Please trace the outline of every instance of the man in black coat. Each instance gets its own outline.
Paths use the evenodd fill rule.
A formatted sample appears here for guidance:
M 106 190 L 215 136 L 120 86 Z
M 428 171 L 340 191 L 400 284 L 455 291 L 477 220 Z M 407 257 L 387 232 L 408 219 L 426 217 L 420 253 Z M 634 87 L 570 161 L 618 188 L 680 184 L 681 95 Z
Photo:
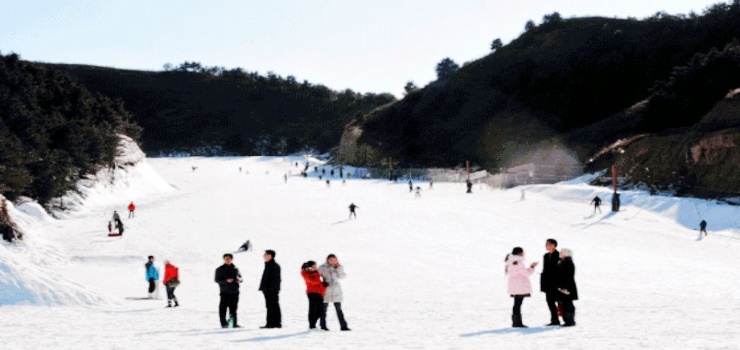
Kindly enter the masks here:
M 543 268 L 540 279 L 541 292 L 546 293 L 546 299 L 549 310 L 550 310 L 551 320 L 547 326 L 560 326 L 556 303 L 559 299 L 560 293 L 558 290 L 557 267 L 560 260 L 560 253 L 556 250 L 557 242 L 555 239 L 547 239 L 546 244 L 546 249 L 548 253 L 544 254 L 543 261 Z
M 226 311 L 229 310 L 229 314 L 233 321 L 233 327 L 236 328 L 240 327 L 237 322 L 237 309 L 239 298 L 239 283 L 243 282 L 239 270 L 233 264 L 233 255 L 228 253 L 223 255 L 224 264 L 216 269 L 215 274 L 215 282 L 219 284 L 220 290 L 220 294 L 219 315 L 222 328 L 226 328 L 228 325 L 226 318 Z
M 571 250 L 566 248 L 561 250 L 560 255 L 561 260 L 558 264 L 557 268 L 558 284 L 558 289 L 561 294 L 561 298 L 563 309 L 563 313 L 564 327 L 575 326 L 576 324 L 574 320 L 575 310 L 573 301 L 578 299 L 577 287 L 574 279 L 575 267 L 572 258 L 572 254 Z
M 260 285 L 259 290 L 263 292 L 267 310 L 266 325 L 259 328 L 281 328 L 281 312 L 279 304 L 279 295 L 281 280 L 281 270 L 279 265 L 275 262 L 274 258 L 276 254 L 274 250 L 266 250 L 264 256 L 265 266 Z

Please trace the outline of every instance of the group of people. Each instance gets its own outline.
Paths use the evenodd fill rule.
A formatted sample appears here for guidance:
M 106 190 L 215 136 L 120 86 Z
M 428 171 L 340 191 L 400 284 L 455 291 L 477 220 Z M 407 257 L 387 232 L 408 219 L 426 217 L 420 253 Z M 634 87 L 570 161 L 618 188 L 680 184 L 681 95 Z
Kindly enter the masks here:
M 543 257 L 543 268 L 540 280 L 540 290 L 546 294 L 546 299 L 550 314 L 550 323 L 546 326 L 562 326 L 566 327 L 575 326 L 575 308 L 573 301 L 578 299 L 578 293 L 574 277 L 575 273 L 575 268 L 572 258 L 572 250 L 565 248 L 558 252 L 557 248 L 558 242 L 554 239 L 547 239 L 546 244 L 547 253 Z M 505 258 L 505 268 L 508 284 L 508 293 L 514 300 L 512 316 L 512 328 L 527 328 L 522 319 L 521 308 L 524 298 L 530 297 L 532 292 L 529 277 L 533 274 L 538 262 L 533 262 L 527 266 L 525 259 L 525 251 L 520 247 L 515 247 Z M 560 315 L 564 322 L 560 324 Z
M 335 255 L 331 254 L 324 265 L 317 269 L 315 262 L 308 262 L 303 264 L 301 274 L 306 282 L 309 299 L 309 325 L 311 329 L 315 329 L 317 320 L 321 319 L 321 329 L 328 331 L 325 320 L 326 311 L 329 303 L 334 303 L 340 323 L 341 330 L 346 331 L 350 330 L 347 326 L 341 307 L 342 293 L 338 280 L 345 277 L 344 269 L 339 263 Z M 240 328 L 237 317 L 240 288 L 243 279 L 238 269 L 233 263 L 233 255 L 227 252 L 223 257 L 224 264 L 217 268 L 215 272 L 215 281 L 220 287 L 219 319 L 222 328 Z M 276 252 L 272 250 L 266 250 L 263 255 L 265 265 L 259 288 L 263 293 L 267 312 L 265 325 L 260 327 L 265 329 L 282 328 L 282 316 L 279 301 L 279 294 L 281 286 L 281 267 L 275 260 Z
M 164 260 L 165 273 L 162 281 L 166 288 L 167 298 L 168 302 L 167 307 L 178 307 L 179 303 L 174 293 L 176 287 L 180 285 L 179 269 L 168 260 Z M 155 256 L 148 256 L 148 260 L 145 264 L 145 278 L 149 285 L 148 288 L 148 299 L 155 299 L 156 283 L 159 279 L 159 270 L 154 266 Z
M 112 218 L 108 223 L 108 232 L 111 233 L 114 226 L 118 231 L 118 235 L 123 235 L 125 227 L 117 211 L 114 210 Z M 136 207 L 134 203 L 131 201 L 127 208 L 129 212 L 128 217 L 129 219 L 134 218 L 134 215 Z

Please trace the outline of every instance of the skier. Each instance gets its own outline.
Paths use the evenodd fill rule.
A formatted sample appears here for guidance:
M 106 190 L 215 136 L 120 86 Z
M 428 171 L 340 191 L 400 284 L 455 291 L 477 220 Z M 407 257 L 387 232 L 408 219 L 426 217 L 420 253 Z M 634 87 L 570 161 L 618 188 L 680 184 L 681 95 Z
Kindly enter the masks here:
M 335 172 L 333 168 L 330 172 L 330 174 L 333 178 L 335 173 Z
M 591 202 L 593 205 L 594 203 L 594 215 L 598 209 L 600 214 L 601 212 L 600 205 L 602 201 L 597 195 Z
M 120 217 L 116 210 L 114 212 L 112 218 L 112 219 L 116 226 L 118 225 L 118 222 L 120 222 Z
M 322 172 L 321 170 L 322 174 L 323 175 L 325 176 L 326 172 L 325 168 L 322 168 Z
M 704 236 L 707 236 L 707 230 L 706 232 L 707 222 L 704 220 L 703 219 L 700 223 L 700 236 L 702 232 L 703 234 L 704 232 Z
M 557 264 L 558 289 L 561 294 L 561 298 L 563 309 L 563 318 L 564 322 L 563 327 L 568 327 L 576 325 L 574 318 L 575 312 L 575 308 L 573 304 L 573 300 L 578 300 L 578 296 L 577 287 L 574 279 L 575 269 L 572 259 L 572 250 L 565 248 L 561 250 L 560 255 L 561 261 Z
M 319 173 L 318 172 L 318 168 L 316 165 L 314 168 L 315 172 Z
M 410 191 L 410 193 L 413 192 L 413 184 L 411 180 L 408 183 Z
M 420 198 L 421 196 L 421 190 L 420 186 L 417 186 L 416 189 L 415 194 L 415 198 Z
M 242 167 L 239 167 L 239 171 L 241 174 L 242 170 Z
M 323 175 L 319 175 L 319 180 L 322 180 L 323 179 Z
M 196 166 L 192 166 L 191 168 L 193 173 L 194 172 L 196 171 L 198 167 Z
M 338 280 L 346 277 L 343 267 L 338 261 L 337 257 L 333 254 L 329 254 L 327 257 L 326 263 L 321 265 L 319 271 L 327 288 L 324 297 L 323 311 L 320 325 L 322 330 L 329 331 L 326 325 L 326 314 L 328 309 L 329 303 L 333 303 L 336 311 L 341 331 L 350 331 L 344 317 L 341 305 L 343 298 L 342 290 Z
M 133 202 L 130 202 L 130 203 L 127 208 L 129 212 L 128 218 L 133 218 L 134 216 L 134 212 L 136 207 Z
M 560 294 L 558 290 L 557 280 L 557 266 L 560 259 L 560 253 L 556 250 L 557 242 L 555 239 L 547 239 L 546 244 L 547 253 L 543 257 L 543 269 L 540 278 L 540 282 L 541 292 L 546 293 L 546 300 L 551 316 L 551 322 L 546 326 L 560 326 L 556 303 L 560 298 Z
M 124 226 L 122 222 L 123 221 L 118 220 L 116 224 L 116 228 L 118 231 L 119 235 L 121 235 L 122 236 L 124 232 Z
M 351 203 L 349 207 L 350 211 L 350 219 L 354 216 L 355 220 L 356 218 L 356 214 L 355 209 L 360 207 L 357 206 L 353 203 Z
M 468 180 L 466 180 L 467 192 L 465 193 L 472 193 L 472 189 L 473 185 L 472 180 L 471 182 L 468 178 Z
M 168 302 L 167 307 L 173 307 L 172 303 L 174 302 L 174 307 L 178 307 L 179 305 L 178 301 L 174 293 L 176 287 L 180 284 L 179 277 L 179 270 L 176 266 L 172 265 L 169 260 L 165 260 L 165 271 L 163 279 L 163 284 L 165 285 L 167 294 Z
M 284 173 L 284 183 L 286 183 L 287 185 L 288 177 L 287 172 L 285 175 Z
M 531 286 L 529 278 L 537 265 L 537 261 L 530 264 L 529 268 L 525 267 L 524 253 L 523 249 L 519 247 L 515 247 L 505 260 L 506 268 L 505 270 L 508 278 L 508 293 L 514 298 L 514 302 L 512 318 L 512 327 L 517 328 L 528 328 L 523 324 L 521 312 L 521 306 L 525 297 L 529 297 L 531 293 Z
M 324 319 L 325 317 L 323 313 L 323 301 L 326 290 L 324 283 L 322 283 L 320 274 L 317 270 L 316 262 L 312 261 L 308 261 L 302 264 L 301 274 L 306 284 L 306 291 L 309 302 L 309 309 L 308 313 L 309 329 L 316 329 L 316 324 L 319 319 Z
M 223 256 L 224 264 L 215 270 L 215 282 L 219 284 L 220 290 L 220 294 L 219 315 L 222 328 L 227 328 L 230 322 L 233 328 L 240 328 L 237 322 L 237 310 L 239 298 L 239 284 L 243 281 L 238 269 L 233 264 L 233 255 L 226 252 Z M 230 317 L 227 322 L 226 315 L 228 308 Z
M 433 189 L 433 179 L 430 179 L 429 182 L 429 189 Z
M 148 261 L 145 265 L 145 277 L 149 284 L 148 291 L 148 299 L 154 299 L 154 293 L 156 289 L 156 282 L 159 278 L 159 273 L 154 265 L 154 256 L 148 256 Z
M 240 251 L 247 251 L 251 250 L 251 245 L 250 240 L 248 240 L 237 250 Z
M 330 186 L 330 181 L 328 178 L 326 181 L 327 188 L 330 188 L 331 184 Z
M 266 319 L 266 325 L 259 328 L 281 328 L 281 312 L 279 304 L 279 294 L 281 282 L 281 269 L 274 259 L 276 254 L 274 250 L 266 250 L 263 256 L 264 257 L 265 265 L 260 285 L 259 290 L 263 292 L 265 300 L 267 312 Z
M 112 223 L 110 220 L 108 223 L 107 229 L 108 227 L 108 232 L 111 233 L 112 231 Z

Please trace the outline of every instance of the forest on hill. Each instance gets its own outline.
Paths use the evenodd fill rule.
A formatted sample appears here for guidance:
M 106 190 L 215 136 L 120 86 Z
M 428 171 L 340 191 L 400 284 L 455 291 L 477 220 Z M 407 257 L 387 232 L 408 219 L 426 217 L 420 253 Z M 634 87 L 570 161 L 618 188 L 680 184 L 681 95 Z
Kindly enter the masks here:
M 645 134 L 644 143 L 657 136 L 691 134 L 694 143 L 723 131 L 737 146 L 738 106 L 725 101 L 729 93 L 740 86 L 740 64 L 737 41 L 740 36 L 740 2 L 722 3 L 709 7 L 700 15 L 669 15 L 661 12 L 643 20 L 604 18 L 562 18 L 556 13 L 545 16 L 539 26 L 529 21 L 523 34 L 507 45 L 494 41 L 490 55 L 459 67 L 443 60 L 438 67 L 438 80 L 420 89 L 407 89 L 408 93 L 402 100 L 356 119 L 346 127 L 337 156 L 339 161 L 357 165 L 384 166 L 390 158 L 399 166 L 450 167 L 459 166 L 467 161 L 493 171 L 530 161 L 541 149 L 564 148 L 590 170 L 614 163 L 608 152 L 595 160 L 593 156 L 619 139 Z M 626 170 L 652 165 L 671 174 L 679 172 L 686 181 L 677 181 L 684 187 L 718 187 L 713 193 L 740 192 L 736 185 L 718 184 L 706 172 L 715 166 L 703 162 L 702 174 L 696 173 L 693 166 L 683 164 L 692 144 L 665 149 L 656 143 L 643 153 L 662 154 L 649 161 L 631 161 Z M 664 188 L 674 185 L 668 176 L 659 179 L 634 175 L 633 180 Z M 711 164 L 722 164 L 740 153 L 736 146 L 720 153 L 730 158 L 714 159 Z M 701 122 L 713 111 L 724 116 L 714 118 L 710 126 Z M 713 109 L 721 106 L 721 113 Z

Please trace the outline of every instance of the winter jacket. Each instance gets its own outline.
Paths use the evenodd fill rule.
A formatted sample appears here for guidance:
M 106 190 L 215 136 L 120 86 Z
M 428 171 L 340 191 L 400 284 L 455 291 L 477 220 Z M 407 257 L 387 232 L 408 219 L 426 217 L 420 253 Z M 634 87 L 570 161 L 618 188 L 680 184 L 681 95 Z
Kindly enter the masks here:
M 508 279 L 508 294 L 513 296 L 518 295 L 522 295 L 529 296 L 531 293 L 531 284 L 529 278 L 534 272 L 534 268 L 524 266 L 526 265 L 523 257 L 515 255 L 510 255 L 506 262 L 506 271 Z
M 280 265 L 276 263 L 274 259 L 269 260 L 271 261 L 265 263 L 265 267 L 259 288 L 260 291 L 279 291 L 281 283 L 281 270 Z
M 343 267 L 344 266 L 334 267 L 326 263 L 319 266 L 319 272 L 323 278 L 324 282 L 328 283 L 328 286 L 324 295 L 324 303 L 339 303 L 343 301 L 343 293 L 340 284 L 338 280 L 346 277 Z
M 174 278 L 178 278 L 179 280 L 179 269 L 173 265 L 171 264 L 166 264 L 165 267 L 165 271 L 163 279 L 163 284 L 167 285 L 168 282 Z
M 558 284 L 558 288 L 562 289 L 566 289 L 570 293 L 567 295 L 561 292 L 561 297 L 564 300 L 578 300 L 578 296 L 577 287 L 574 278 L 575 271 L 575 267 L 572 261 L 572 257 L 566 257 L 559 262 L 557 268 Z
M 156 269 L 151 261 L 150 261 L 145 264 L 145 278 L 148 282 L 151 279 L 158 280 L 159 278 L 159 273 L 157 269 Z
M 128 209 L 129 211 L 133 211 L 135 210 L 135 206 L 132 202 L 131 204 L 129 204 Z
M 229 265 L 225 264 L 216 269 L 215 274 L 215 282 L 219 284 L 221 294 L 239 294 L 239 284 L 238 280 L 242 278 L 238 270 L 233 264 Z M 225 280 L 231 279 L 235 280 L 229 283 Z
M 543 259 L 543 269 L 540 278 L 540 283 L 541 291 L 547 293 L 553 293 L 557 292 L 557 265 L 560 260 L 558 251 L 554 250 L 552 253 L 548 253 L 544 254 Z
M 323 284 L 321 280 L 321 274 L 317 271 L 313 271 L 301 270 L 301 274 L 306 284 L 306 293 L 308 294 L 313 293 L 317 293 L 325 296 L 326 289 Z

